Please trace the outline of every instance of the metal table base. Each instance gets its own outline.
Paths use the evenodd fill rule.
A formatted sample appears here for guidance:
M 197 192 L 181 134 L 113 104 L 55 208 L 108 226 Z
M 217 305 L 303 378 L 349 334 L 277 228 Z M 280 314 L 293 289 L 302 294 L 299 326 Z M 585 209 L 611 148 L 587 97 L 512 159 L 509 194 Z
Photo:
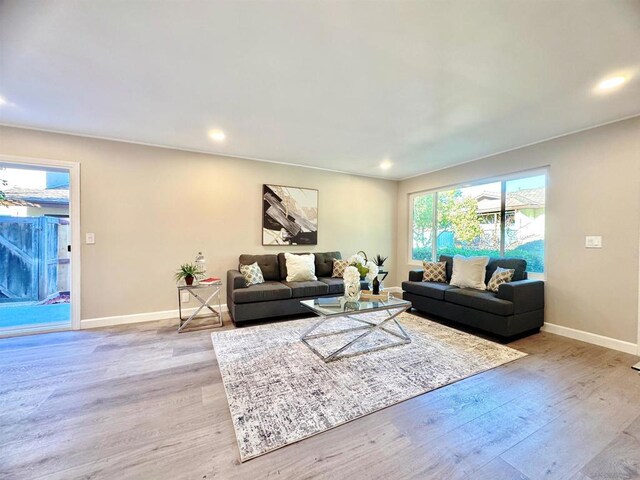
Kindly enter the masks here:
M 218 320 L 218 322 L 210 325 L 214 327 L 220 327 L 223 325 L 222 316 L 221 299 L 220 295 L 222 282 L 205 285 L 182 285 L 178 286 L 179 314 L 180 321 L 178 330 L 179 334 L 198 314 L 205 307 L 211 311 Z M 183 291 L 187 291 L 201 303 L 200 307 L 186 319 L 183 318 L 182 311 L 182 301 L 181 294 Z M 209 296 L 204 298 L 197 294 L 196 290 L 208 289 L 206 288 L 213 288 L 213 290 Z M 217 297 L 218 310 L 216 311 L 211 305 L 212 301 Z
M 406 306 L 394 306 L 383 310 L 388 316 L 388 317 L 378 323 L 373 322 L 358 317 L 373 313 L 370 311 L 365 311 L 357 316 L 353 314 L 342 314 L 338 316 L 350 319 L 366 325 L 330 332 L 326 332 L 313 334 L 314 331 L 328 320 L 336 317 L 336 315 L 327 316 L 323 316 L 314 324 L 302 334 L 301 341 L 312 351 L 326 363 L 337 360 L 410 343 L 411 339 L 402 326 L 395 318 L 410 308 Z M 339 348 L 329 355 L 325 356 L 307 341 L 312 339 L 342 334 L 349 332 L 358 330 L 364 330 L 364 332 L 343 346 Z M 353 345 L 361 341 L 375 331 L 382 331 L 400 340 L 394 342 L 366 349 L 350 354 L 340 354 Z M 400 333 L 395 332 L 384 327 L 388 322 L 392 322 L 399 328 Z

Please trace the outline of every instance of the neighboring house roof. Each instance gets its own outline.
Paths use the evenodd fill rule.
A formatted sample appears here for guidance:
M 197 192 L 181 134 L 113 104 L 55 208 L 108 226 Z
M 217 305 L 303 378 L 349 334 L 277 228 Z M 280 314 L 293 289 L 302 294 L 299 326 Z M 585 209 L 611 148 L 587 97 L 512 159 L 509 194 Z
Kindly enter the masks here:
M 34 206 L 50 205 L 65 206 L 69 204 L 69 189 L 38 189 L 16 188 L 12 188 L 4 190 L 6 201 L 11 203 L 15 206 Z M 22 201 L 23 205 L 19 205 Z M 24 205 L 25 203 L 30 205 Z
M 545 188 L 533 188 L 531 189 L 525 189 L 507 193 L 506 206 L 506 210 L 518 210 L 532 208 L 542 208 L 545 204 Z M 478 213 L 485 213 L 498 212 L 501 210 L 500 199 L 500 195 L 492 192 L 481 192 L 476 198 L 478 205 Z

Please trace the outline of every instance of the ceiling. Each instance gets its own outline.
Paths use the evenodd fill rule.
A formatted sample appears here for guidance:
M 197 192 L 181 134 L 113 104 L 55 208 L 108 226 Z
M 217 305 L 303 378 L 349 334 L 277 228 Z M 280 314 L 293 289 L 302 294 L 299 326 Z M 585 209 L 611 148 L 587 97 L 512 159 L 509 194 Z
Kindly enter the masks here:
M 438 169 L 640 113 L 640 0 L 562 0 L 316 1 L 202 1 L 55 1 L 0 1 L 0 96 L 7 102 L 0 107 L 0 123 L 144 143 L 398 179 Z M 622 73 L 632 78 L 623 88 L 605 95 L 593 93 L 593 86 L 607 76 Z M 211 129 L 224 130 L 227 140 L 219 144 L 207 136 Z M 378 167 L 384 159 L 394 163 L 387 171 Z

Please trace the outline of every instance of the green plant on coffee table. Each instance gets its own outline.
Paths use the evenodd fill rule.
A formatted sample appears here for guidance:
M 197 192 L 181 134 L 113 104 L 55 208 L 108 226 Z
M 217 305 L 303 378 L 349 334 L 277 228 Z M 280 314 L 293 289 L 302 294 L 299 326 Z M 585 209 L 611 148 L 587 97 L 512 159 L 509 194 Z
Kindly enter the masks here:
M 202 275 L 204 272 L 200 270 L 198 266 L 192 263 L 186 263 L 182 264 L 175 274 L 174 278 L 178 282 L 183 279 L 187 285 L 192 285 L 193 281 L 198 275 Z

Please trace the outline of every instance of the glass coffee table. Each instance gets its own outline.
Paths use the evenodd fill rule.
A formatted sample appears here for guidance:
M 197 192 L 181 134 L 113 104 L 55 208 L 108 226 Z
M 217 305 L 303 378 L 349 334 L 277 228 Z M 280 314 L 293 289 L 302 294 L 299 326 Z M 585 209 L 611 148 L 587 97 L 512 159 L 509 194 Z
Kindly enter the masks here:
M 326 363 L 339 359 L 410 343 L 411 339 L 397 319 L 399 315 L 411 308 L 411 302 L 391 297 L 387 300 L 348 302 L 342 297 L 322 297 L 315 299 L 301 301 L 302 305 L 320 317 L 318 321 L 309 327 L 301 336 L 301 341 Z M 319 338 L 340 335 L 357 330 L 362 330 L 361 334 L 341 345 L 331 353 L 325 355 L 308 341 Z M 362 341 L 375 331 L 388 336 L 391 342 L 378 345 L 351 353 L 342 353 L 351 347 Z M 337 317 L 344 317 L 356 322 L 356 326 L 330 331 L 316 332 L 320 327 L 330 320 Z M 379 312 L 383 314 L 375 321 L 371 320 L 373 312 Z M 389 329 L 393 324 L 397 327 L 397 332 Z

